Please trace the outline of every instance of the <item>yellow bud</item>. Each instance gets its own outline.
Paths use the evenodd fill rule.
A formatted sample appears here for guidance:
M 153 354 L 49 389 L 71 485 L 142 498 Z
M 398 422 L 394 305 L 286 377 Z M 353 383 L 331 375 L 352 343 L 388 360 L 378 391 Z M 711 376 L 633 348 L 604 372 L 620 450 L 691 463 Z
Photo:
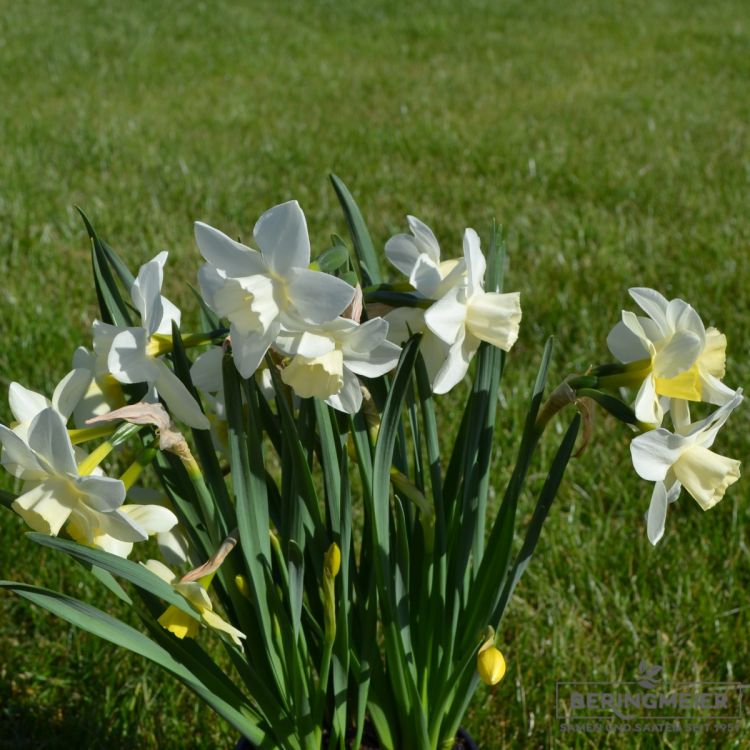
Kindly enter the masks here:
M 477 670 L 482 681 L 488 685 L 495 685 L 502 679 L 506 671 L 506 662 L 500 650 L 493 646 L 483 647 L 477 657 Z
M 249 600 L 251 599 L 251 591 L 247 579 L 243 576 L 239 574 L 235 576 L 235 584 L 238 590 L 242 596 Z
M 337 544 L 333 542 L 326 552 L 324 558 L 324 569 L 327 575 L 334 579 L 340 570 L 341 560 L 341 553 Z

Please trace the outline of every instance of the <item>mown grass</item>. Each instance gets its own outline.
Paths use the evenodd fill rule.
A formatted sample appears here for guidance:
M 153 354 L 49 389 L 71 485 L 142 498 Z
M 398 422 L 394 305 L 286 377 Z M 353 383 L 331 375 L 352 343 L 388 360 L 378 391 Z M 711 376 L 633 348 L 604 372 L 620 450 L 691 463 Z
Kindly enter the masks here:
M 506 227 L 511 258 L 507 284 L 523 293 L 524 323 L 505 376 L 495 487 L 501 492 L 530 382 L 547 333 L 558 338 L 552 380 L 605 357 L 605 335 L 626 302 L 626 287 L 643 284 L 686 299 L 730 337 L 728 383 L 747 384 L 750 317 L 747 309 L 750 181 L 749 134 L 750 15 L 744 2 L 440 2 L 403 4 L 394 2 L 43 3 L 8 4 L 0 18 L 0 272 L 2 276 L 0 378 L 48 391 L 66 370 L 74 347 L 88 341 L 88 326 L 95 314 L 84 231 L 72 205 L 81 204 L 100 231 L 134 268 L 162 248 L 171 250 L 167 288 L 184 305 L 199 262 L 190 227 L 196 217 L 245 237 L 263 209 L 294 196 L 302 203 L 317 250 L 345 228 L 325 175 L 336 171 L 356 195 L 378 244 L 404 227 L 404 213 L 414 213 L 435 228 L 447 255 L 458 254 L 463 227 L 485 228 L 493 215 Z M 480 690 L 465 723 L 485 747 L 746 747 L 750 742 L 748 723 L 726 737 L 561 735 L 555 717 L 555 680 L 631 680 L 641 658 L 662 665 L 671 680 L 750 680 L 748 494 L 744 479 L 707 515 L 685 496 L 670 512 L 666 537 L 655 550 L 646 542 L 642 519 L 651 489 L 632 475 L 625 430 L 600 417 L 589 451 L 572 466 L 535 558 L 501 627 L 509 674 L 495 690 Z M 191 696 L 136 657 L 113 650 L 12 598 L 0 597 L 0 745 L 7 747 L 230 747 L 235 734 Z M 6 512 L 0 525 L 0 573 L 106 603 L 75 568 L 23 540 L 21 522 Z M 748 416 L 741 409 L 719 442 L 722 452 L 748 458 Z M 447 424 L 457 416 L 450 400 L 442 410 Z

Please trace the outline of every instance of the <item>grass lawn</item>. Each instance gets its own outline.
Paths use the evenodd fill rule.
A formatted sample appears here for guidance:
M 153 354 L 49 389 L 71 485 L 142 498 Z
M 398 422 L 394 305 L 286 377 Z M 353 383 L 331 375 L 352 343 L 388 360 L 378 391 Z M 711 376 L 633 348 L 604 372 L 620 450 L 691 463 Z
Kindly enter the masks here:
M 750 10 L 744 1 L 575 2 L 331 2 L 45 2 L 7 3 L 0 18 L 0 339 L 0 387 L 16 380 L 47 393 L 67 370 L 75 346 L 89 343 L 88 327 L 96 312 L 85 231 L 72 205 L 82 206 L 100 232 L 135 268 L 163 248 L 170 251 L 166 293 L 186 305 L 200 260 L 192 236 L 192 220 L 202 219 L 233 235 L 249 236 L 257 215 L 273 204 L 296 197 L 307 214 L 314 248 L 325 250 L 331 233 L 346 229 L 326 175 L 335 170 L 357 197 L 377 244 L 404 228 L 406 212 L 432 225 L 447 256 L 458 255 L 464 226 L 485 233 L 492 216 L 505 226 L 511 253 L 506 288 L 522 291 L 524 323 L 503 380 L 500 424 L 517 428 L 545 337 L 557 336 L 552 382 L 606 358 L 605 335 L 626 305 L 628 286 L 652 286 L 693 303 L 705 321 L 729 334 L 728 384 L 750 385 L 750 211 Z M 706 515 L 686 494 L 671 508 L 664 541 L 651 549 L 642 523 L 652 486 L 634 477 L 624 428 L 601 415 L 589 451 L 572 465 L 538 550 L 501 627 L 509 673 L 495 689 L 479 689 L 465 723 L 484 748 L 614 748 L 749 747 L 750 722 L 727 734 L 610 736 L 561 733 L 554 714 L 556 680 L 632 680 L 641 659 L 661 665 L 671 681 L 750 681 L 750 486 L 744 478 Z M 230 748 L 236 734 L 185 690 L 135 656 L 113 649 L 10 596 L 0 595 L 0 748 Z M 5 512 L 0 521 L 0 578 L 37 582 L 112 607 L 72 564 L 23 540 L 21 520 Z M 717 443 L 718 451 L 747 461 L 750 446 L 748 408 L 742 407 Z M 502 433 L 495 468 L 498 489 L 507 476 L 515 442 Z M 459 416 L 447 400 L 442 415 L 447 425 Z M 3 395 L 0 418 L 10 416 Z

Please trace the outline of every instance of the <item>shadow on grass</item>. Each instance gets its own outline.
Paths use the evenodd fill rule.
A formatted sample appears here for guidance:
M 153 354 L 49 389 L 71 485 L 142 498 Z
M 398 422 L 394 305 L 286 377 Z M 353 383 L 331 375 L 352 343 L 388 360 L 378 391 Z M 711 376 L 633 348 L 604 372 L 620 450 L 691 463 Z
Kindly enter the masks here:
M 0 750 L 62 750 L 96 748 L 106 748 L 110 750 L 124 750 L 133 745 L 122 738 L 114 735 L 107 717 L 94 706 L 81 703 L 67 704 L 53 709 L 31 696 L 14 696 L 10 683 L 0 684 Z

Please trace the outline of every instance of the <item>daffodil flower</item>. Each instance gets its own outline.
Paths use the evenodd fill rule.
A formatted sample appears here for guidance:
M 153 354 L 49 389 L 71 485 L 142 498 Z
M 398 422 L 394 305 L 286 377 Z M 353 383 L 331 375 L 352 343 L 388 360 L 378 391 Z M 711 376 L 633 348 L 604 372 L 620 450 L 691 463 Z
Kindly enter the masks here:
M 124 384 L 147 383 L 166 403 L 175 418 L 196 429 L 208 429 L 210 425 L 194 398 L 180 380 L 159 356 L 165 343 L 171 335 L 172 322 L 180 323 L 180 311 L 160 293 L 167 253 L 163 252 L 141 267 L 131 290 L 131 297 L 134 305 L 141 315 L 142 326 L 125 328 L 94 321 L 94 347 L 98 360 L 105 363 L 105 370 L 119 382 Z
M 0 441 L 3 447 L 2 463 L 11 474 L 25 481 L 24 493 L 13 502 L 12 507 L 35 531 L 56 536 L 66 522 L 71 521 L 83 528 L 94 528 L 122 542 L 144 541 L 149 536 L 136 520 L 120 510 L 127 490 L 120 480 L 104 476 L 79 474 L 73 447 L 67 432 L 64 419 L 54 408 L 49 407 L 40 411 L 30 422 L 25 439 L 0 424 Z
M 81 512 L 71 519 L 66 528 L 72 538 L 82 544 L 98 548 L 120 557 L 127 558 L 132 551 L 135 542 L 118 539 L 100 526 L 98 515 Z M 177 526 L 178 520 L 172 511 L 160 505 L 153 504 L 145 505 L 128 503 L 119 506 L 119 512 L 129 519 L 148 536 L 156 536 L 161 549 L 166 536 Z M 170 536 L 169 543 L 173 542 Z
M 304 214 L 295 200 L 271 208 L 265 212 L 255 225 L 253 234 L 260 252 L 251 249 L 231 239 L 219 231 L 201 222 L 195 223 L 195 236 L 200 251 L 207 263 L 199 271 L 199 279 L 204 300 L 219 316 L 229 319 L 233 358 L 241 375 L 247 379 L 258 368 L 266 352 L 282 330 L 301 331 L 309 324 L 318 325 L 332 321 L 348 307 L 354 296 L 355 289 L 342 280 L 322 272 L 310 270 L 310 245 Z M 299 347 L 297 353 L 307 357 L 315 357 L 325 352 L 318 337 L 299 336 L 297 342 Z
M 431 229 L 414 216 L 406 216 L 412 234 L 398 234 L 388 240 L 385 246 L 385 252 L 388 259 L 394 266 L 408 277 L 411 285 L 423 296 L 429 299 L 437 299 L 457 285 L 461 284 L 466 268 L 464 259 L 440 260 L 440 247 Z
M 659 397 L 665 397 L 674 401 L 704 401 L 720 406 L 732 398 L 734 391 L 720 381 L 725 372 L 726 337 L 714 328 L 706 329 L 698 313 L 688 304 L 680 299 L 667 300 L 657 291 L 646 288 L 631 288 L 630 295 L 648 316 L 638 316 L 628 311 L 622 311 L 622 320 L 610 331 L 607 341 L 610 350 L 622 363 L 642 363 L 642 368 L 633 373 L 641 384 L 635 402 L 635 414 L 641 422 L 658 425 L 662 423 L 665 408 Z M 673 408 L 683 408 L 673 402 Z
M 739 388 L 730 400 L 705 419 L 677 429 L 674 433 L 662 428 L 646 432 L 633 439 L 630 447 L 634 468 L 640 477 L 656 483 L 647 515 L 647 535 L 652 544 L 656 544 L 663 535 L 668 504 L 676 500 L 683 486 L 705 511 L 717 504 L 723 497 L 728 487 L 738 480 L 740 473 L 740 461 L 722 456 L 710 450 L 720 429 L 733 411 L 743 401 L 742 392 Z
M 159 561 L 151 559 L 145 565 L 150 571 L 171 585 L 179 593 L 184 597 L 208 627 L 227 634 L 236 645 L 241 645 L 241 639 L 246 638 L 245 634 L 227 622 L 214 611 L 211 600 L 204 586 L 199 581 L 181 583 L 179 577 L 175 574 L 165 565 Z M 199 621 L 171 604 L 159 618 L 158 623 L 181 639 L 186 637 L 195 638 L 198 632 Z
M 481 341 L 487 342 L 508 352 L 517 339 L 521 317 L 520 296 L 519 292 L 509 293 L 484 292 L 483 283 L 486 262 L 481 250 L 479 237 L 473 229 L 466 229 L 464 236 L 464 255 L 466 266 L 466 284 L 452 288 L 425 312 L 425 322 L 430 331 L 449 345 L 447 359 L 435 378 L 433 389 L 435 393 L 445 393 L 464 377 Z
M 312 329 L 305 334 L 319 336 L 323 341 L 320 346 L 327 350 L 315 357 L 309 357 L 296 353 L 281 373 L 282 380 L 293 388 L 296 395 L 303 398 L 316 397 L 324 400 L 335 409 L 350 414 L 356 413 L 361 408 L 362 396 L 358 376 L 373 378 L 383 375 L 393 369 L 397 364 L 401 351 L 400 347 L 387 340 L 388 324 L 383 318 L 374 318 L 361 325 L 349 319 L 339 318 L 329 324 Z M 278 336 L 274 347 L 283 353 L 299 352 L 300 346 L 298 339 L 302 334 L 287 332 Z

